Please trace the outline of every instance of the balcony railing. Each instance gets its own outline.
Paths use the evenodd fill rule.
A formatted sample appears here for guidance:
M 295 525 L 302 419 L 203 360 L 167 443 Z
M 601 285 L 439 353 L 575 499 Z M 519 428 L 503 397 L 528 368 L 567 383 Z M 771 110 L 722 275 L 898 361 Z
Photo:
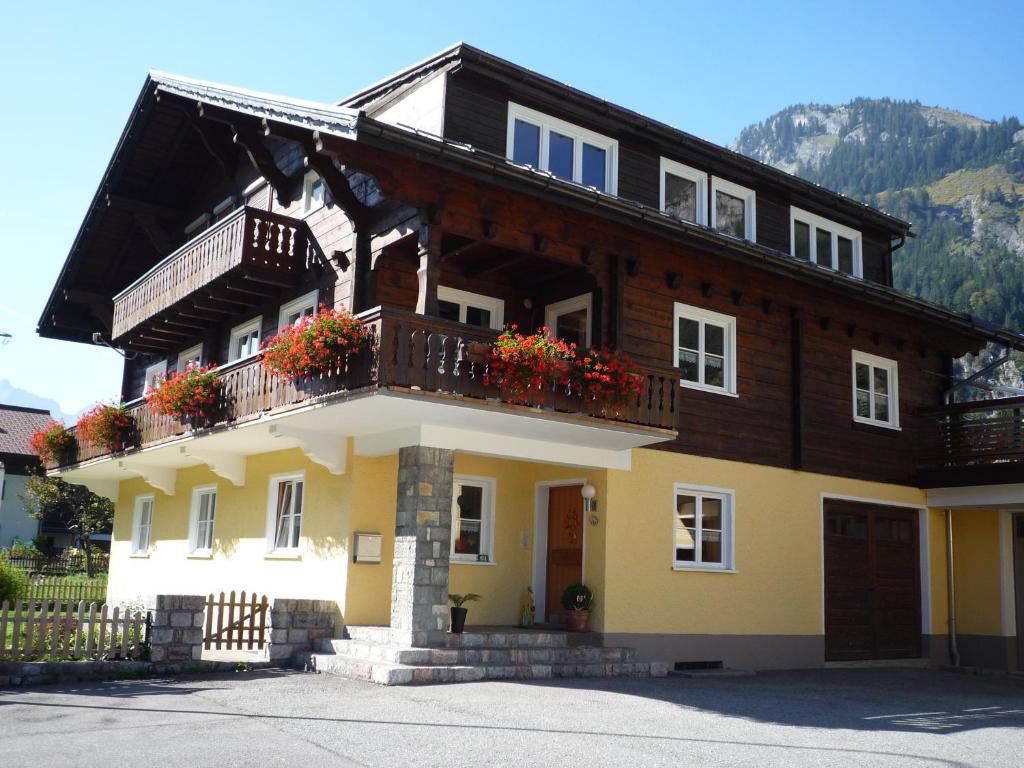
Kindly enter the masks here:
M 294 282 L 308 266 L 310 257 L 309 239 L 306 226 L 303 222 L 255 208 L 243 207 L 188 242 L 114 297 L 112 337 L 118 340 L 141 324 L 168 310 L 217 279 L 239 269 L 247 270 L 253 274 L 290 275 Z
M 253 421 L 268 411 L 280 412 L 373 389 L 395 389 L 431 396 L 476 400 L 488 407 L 507 408 L 495 387 L 483 384 L 488 363 L 471 355 L 471 344 L 493 342 L 497 333 L 396 310 L 377 309 L 361 317 L 372 333 L 374 352 L 339 362 L 338 367 L 330 373 L 287 382 L 262 368 L 260 354 L 219 368 L 222 387 L 214 423 L 203 426 L 204 430 Z M 672 369 L 641 367 L 642 389 L 640 396 L 631 399 L 618 414 L 604 413 L 600 404 L 589 402 L 554 385 L 536 396 L 533 409 L 673 431 L 676 427 L 677 372 Z M 133 447 L 148 447 L 177 438 L 189 432 L 192 426 L 171 417 L 155 415 L 141 398 L 126 405 L 136 424 Z M 62 465 L 74 464 L 107 454 L 105 449 L 82 444 L 77 446 Z M 530 415 L 530 406 L 521 406 L 523 415 Z
M 922 410 L 919 414 L 929 419 L 928 432 L 924 435 L 921 468 L 926 486 L 965 484 L 971 482 L 1000 482 L 1003 478 L 1024 477 L 1024 397 L 960 403 Z

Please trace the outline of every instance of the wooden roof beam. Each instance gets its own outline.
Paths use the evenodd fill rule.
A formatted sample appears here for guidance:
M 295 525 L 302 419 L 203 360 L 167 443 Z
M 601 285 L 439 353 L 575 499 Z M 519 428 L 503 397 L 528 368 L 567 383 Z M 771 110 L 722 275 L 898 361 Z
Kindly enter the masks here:
M 233 141 L 245 151 L 250 161 L 256 169 L 267 181 L 274 190 L 279 204 L 286 208 L 293 201 L 292 182 L 278 167 L 275 162 L 272 154 L 263 142 L 256 130 L 240 125 L 233 125 L 234 134 Z
M 468 279 L 475 279 L 507 267 L 513 266 L 531 258 L 531 255 L 522 253 L 513 255 L 503 254 L 497 257 L 471 265 L 464 270 L 464 276 Z

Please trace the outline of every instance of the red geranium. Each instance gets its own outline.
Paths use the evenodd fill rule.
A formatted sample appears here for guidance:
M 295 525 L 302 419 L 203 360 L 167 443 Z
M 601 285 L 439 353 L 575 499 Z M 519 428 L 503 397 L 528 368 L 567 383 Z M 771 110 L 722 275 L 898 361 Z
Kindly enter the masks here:
M 157 387 L 146 392 L 145 399 L 151 411 L 158 414 L 171 416 L 180 419 L 186 416 L 197 417 L 207 417 L 213 412 L 217 404 L 222 383 L 216 372 L 216 365 L 200 366 L 195 363 L 190 363 L 185 370 L 170 374 Z
M 603 406 L 602 411 L 608 410 L 617 416 L 630 400 L 639 396 L 642 390 L 642 379 L 636 366 L 628 357 L 618 352 L 604 348 L 590 348 L 584 356 L 576 362 L 574 387 L 581 395 L 584 401 L 595 402 Z
M 526 403 L 531 400 L 542 403 L 547 390 L 559 385 L 569 387 L 571 364 L 575 357 L 575 344 L 569 344 L 552 336 L 549 328 L 543 327 L 529 335 L 520 334 L 514 324 L 503 331 L 489 353 L 487 372 L 484 377 L 484 384 L 496 386 L 508 402 Z
M 361 321 L 350 313 L 327 308 L 322 304 L 315 315 L 305 317 L 283 330 L 263 346 L 262 366 L 274 375 L 290 380 L 305 376 L 326 373 L 343 366 L 346 359 L 359 353 L 368 345 L 370 334 Z
M 63 424 L 51 419 L 45 427 L 36 429 L 31 436 L 29 442 L 29 448 L 38 455 L 43 463 L 54 463 L 59 461 L 73 443 L 73 437 Z
M 79 441 L 111 451 L 123 450 L 134 425 L 134 420 L 122 404 L 99 403 L 81 416 L 76 424 L 76 431 Z

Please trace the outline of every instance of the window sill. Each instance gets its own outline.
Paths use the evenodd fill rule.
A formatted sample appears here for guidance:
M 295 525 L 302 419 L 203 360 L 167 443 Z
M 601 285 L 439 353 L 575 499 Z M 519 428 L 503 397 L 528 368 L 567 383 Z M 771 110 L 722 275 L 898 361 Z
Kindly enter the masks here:
M 186 555 L 186 559 L 199 560 L 211 560 L 213 557 L 213 553 L 210 551 L 196 551 Z
M 495 561 L 491 560 L 485 561 L 450 558 L 450 565 L 463 565 L 486 566 L 493 566 L 497 564 Z
M 680 385 L 686 388 L 734 398 L 738 398 L 739 397 L 738 393 L 728 391 L 724 389 L 699 384 L 685 380 L 680 379 Z
M 722 568 L 698 566 L 689 566 L 675 565 L 672 567 L 672 571 L 683 572 L 720 573 L 727 574 L 736 574 L 739 572 L 734 568 Z
M 898 425 L 866 419 L 861 417 L 854 416 L 853 421 L 855 424 L 898 432 L 902 431 L 902 428 Z
M 151 555 L 147 552 L 141 552 L 137 553 L 132 553 L 129 558 L 136 559 L 149 559 Z
M 301 553 L 284 551 L 282 552 L 272 552 L 265 554 L 264 559 L 269 560 L 300 561 L 302 557 Z

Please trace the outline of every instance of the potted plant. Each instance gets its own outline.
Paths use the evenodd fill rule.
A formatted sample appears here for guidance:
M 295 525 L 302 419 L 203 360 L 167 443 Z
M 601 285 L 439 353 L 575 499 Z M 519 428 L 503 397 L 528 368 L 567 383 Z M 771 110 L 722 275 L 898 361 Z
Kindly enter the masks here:
M 585 403 L 589 402 L 597 405 L 602 415 L 609 413 L 618 416 L 631 400 L 638 397 L 642 390 L 642 379 L 637 368 L 630 358 L 616 351 L 602 347 L 589 349 L 581 359 L 577 360 L 573 388 L 578 391 Z
M 262 366 L 272 374 L 290 381 L 303 377 L 328 373 L 344 367 L 348 358 L 361 352 L 369 345 L 370 333 L 360 320 L 348 312 L 330 309 L 321 303 L 318 313 L 303 318 L 283 330 L 265 344 L 263 348 Z
M 195 363 L 190 363 L 185 370 L 170 374 L 155 388 L 148 391 L 144 396 L 151 411 L 157 414 L 171 416 L 195 427 L 204 426 L 215 419 L 222 382 L 216 371 L 216 365 L 200 366 Z
M 581 583 L 575 583 L 566 588 L 561 597 L 562 606 L 565 610 L 565 623 L 568 631 L 581 632 L 587 631 L 588 620 L 594 597 L 593 592 L 588 587 Z
M 123 451 L 127 444 L 134 426 L 134 420 L 122 403 L 117 404 L 99 403 L 78 419 L 76 426 L 76 433 L 79 440 L 94 447 L 102 448 L 109 452 Z
M 46 426 L 35 430 L 29 439 L 29 448 L 37 455 L 44 464 L 59 463 L 71 447 L 74 439 L 71 433 L 59 422 L 51 420 Z
M 466 602 L 477 601 L 482 597 L 475 593 L 467 593 L 464 595 L 450 593 L 448 596 L 452 604 L 451 611 L 451 619 L 450 632 L 457 634 L 461 634 L 464 628 L 468 612 L 467 608 L 463 607 Z
M 485 386 L 496 386 L 506 400 L 511 403 L 543 403 L 546 391 L 560 385 L 568 387 L 571 382 L 571 371 L 576 352 L 575 346 L 554 337 L 549 328 L 543 327 L 531 335 L 520 334 L 514 324 L 504 330 L 492 348 L 488 360 L 488 369 L 484 379 Z

